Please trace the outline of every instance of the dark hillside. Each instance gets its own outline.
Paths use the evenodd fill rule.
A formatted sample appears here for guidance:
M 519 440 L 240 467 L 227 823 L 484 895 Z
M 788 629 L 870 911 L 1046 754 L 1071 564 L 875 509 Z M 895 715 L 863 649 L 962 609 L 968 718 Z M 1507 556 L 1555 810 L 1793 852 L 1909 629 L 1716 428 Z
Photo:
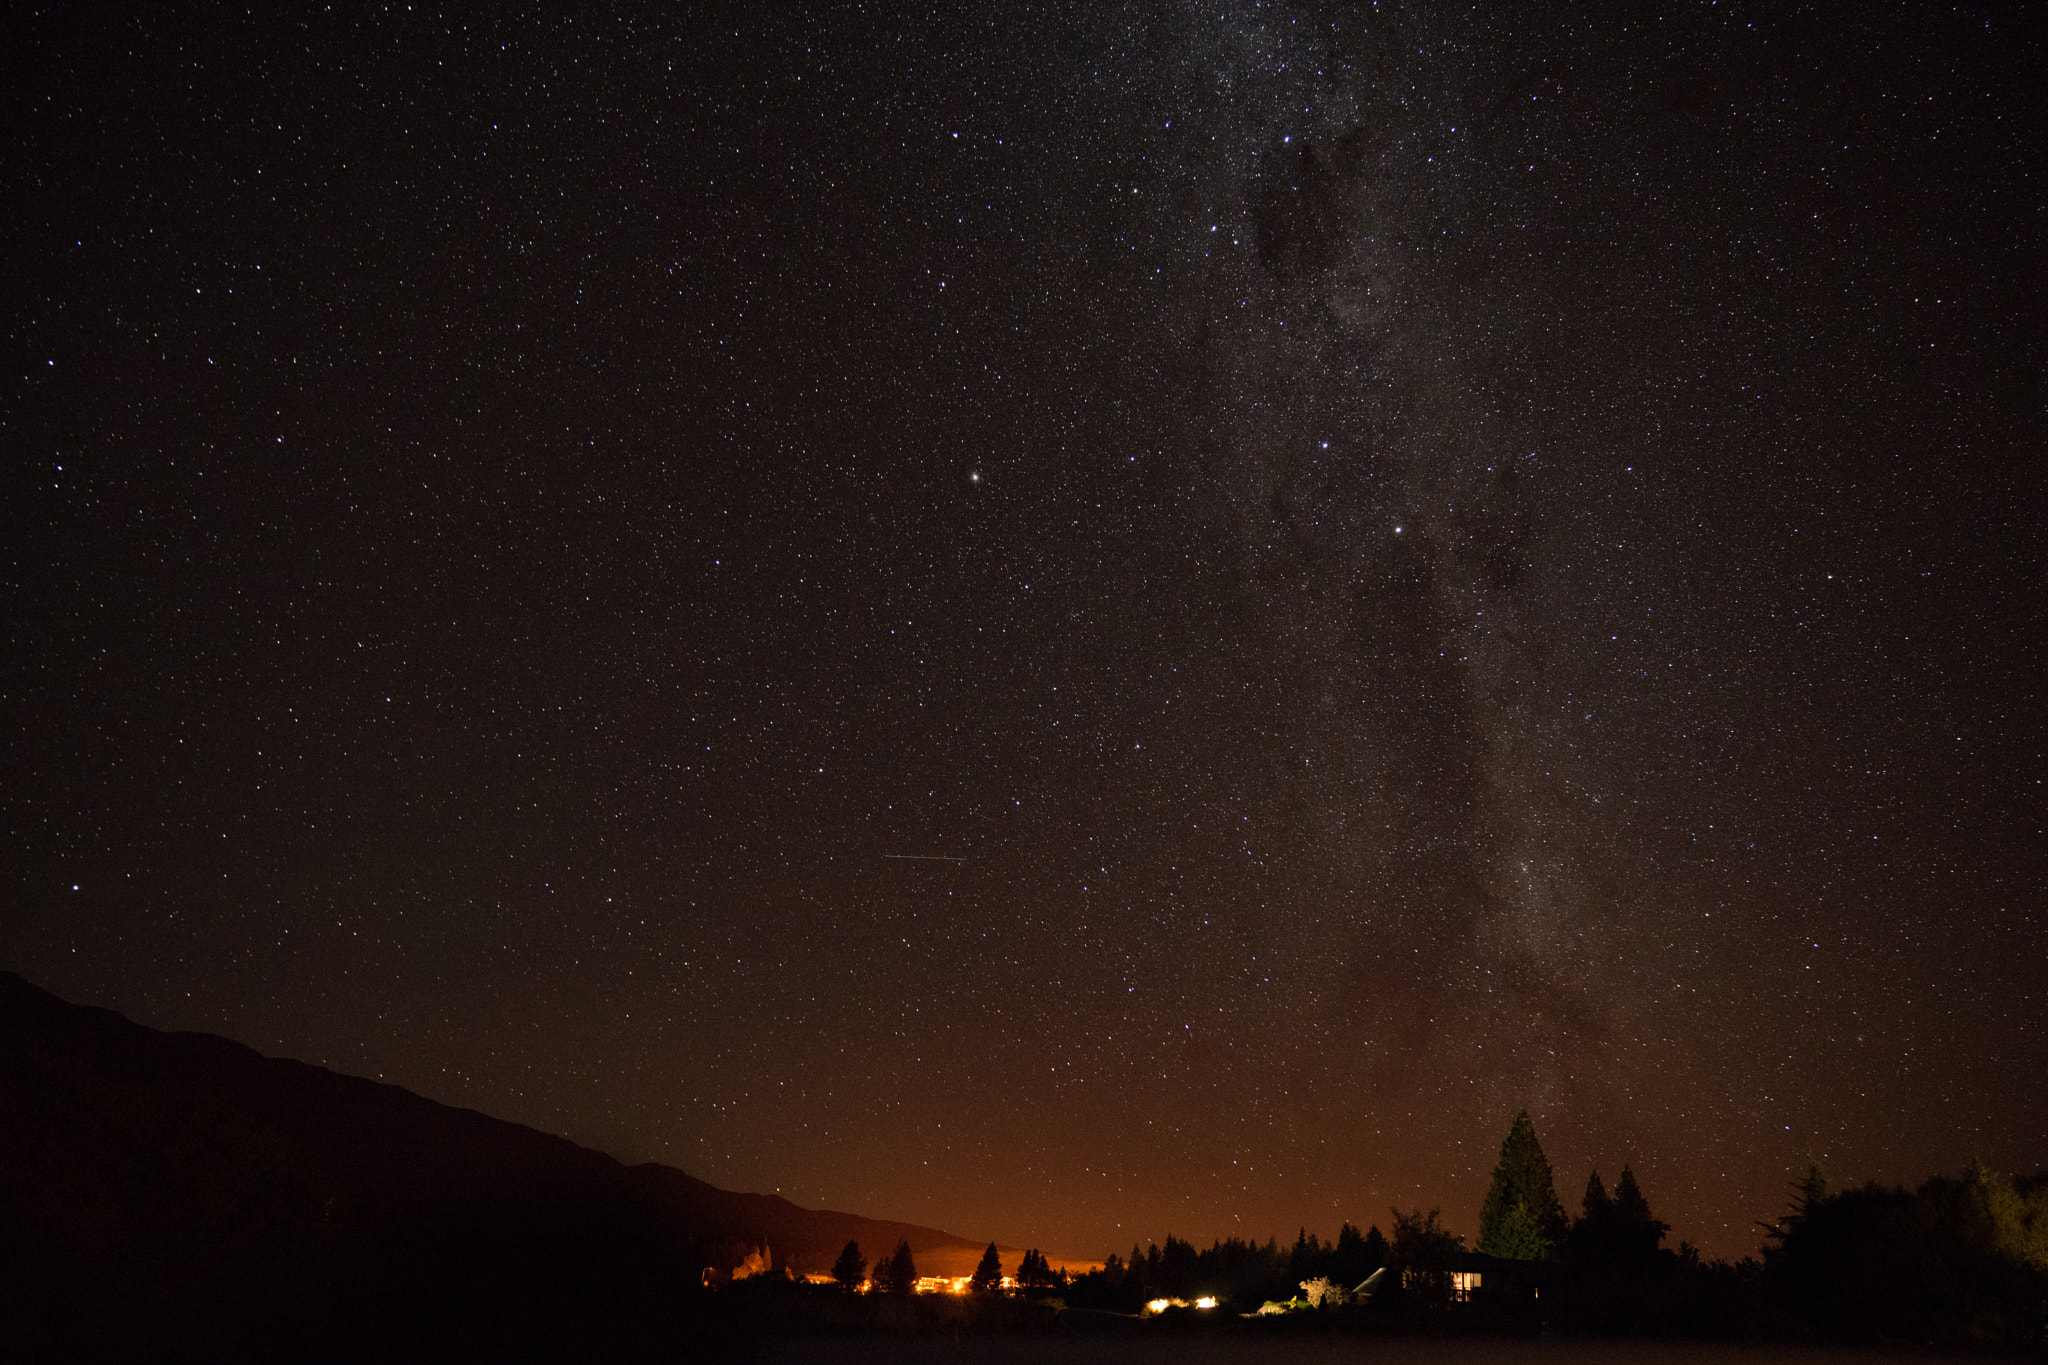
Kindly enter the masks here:
M 0 974 L 0 1327 L 16 1347 L 44 1354 L 259 1356 L 329 1341 L 342 1353 L 414 1343 L 494 1340 L 544 1352 L 549 1337 L 573 1332 L 621 1351 L 672 1335 L 702 1268 L 767 1243 L 779 1264 L 822 1270 L 850 1237 L 878 1249 L 902 1240 L 935 1255 L 976 1245 L 937 1230 L 799 1208 L 777 1197 L 727 1192 L 658 1164 L 631 1168 L 563 1139 L 378 1083 L 260 1054 L 217 1036 L 153 1031 L 107 1011 L 68 1004 L 10 973 Z
M 800 1208 L 779 1196 L 725 1191 L 669 1166 L 651 1163 L 632 1168 L 626 1178 L 638 1197 L 664 1216 L 693 1229 L 717 1245 L 769 1245 L 777 1265 L 805 1273 L 825 1273 L 848 1240 L 856 1240 L 873 1256 L 883 1255 L 900 1241 L 909 1242 L 922 1272 L 931 1274 L 966 1275 L 986 1245 L 921 1225 L 873 1219 L 845 1213 Z M 1014 1264 L 1018 1249 L 1002 1249 Z

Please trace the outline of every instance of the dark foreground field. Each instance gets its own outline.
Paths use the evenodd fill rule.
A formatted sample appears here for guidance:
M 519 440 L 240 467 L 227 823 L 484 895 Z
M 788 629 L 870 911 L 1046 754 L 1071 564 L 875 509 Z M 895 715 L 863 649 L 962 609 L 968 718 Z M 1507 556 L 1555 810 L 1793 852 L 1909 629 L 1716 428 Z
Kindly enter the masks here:
M 1973 1357 L 1902 1348 L 1890 1350 L 1697 1343 L 1565 1342 L 1480 1340 L 1398 1341 L 1337 1337 L 1308 1339 L 1163 1337 L 1100 1338 L 1054 1337 L 786 1340 L 758 1343 L 749 1358 L 761 1365 L 999 1365 L 1902 1365 Z

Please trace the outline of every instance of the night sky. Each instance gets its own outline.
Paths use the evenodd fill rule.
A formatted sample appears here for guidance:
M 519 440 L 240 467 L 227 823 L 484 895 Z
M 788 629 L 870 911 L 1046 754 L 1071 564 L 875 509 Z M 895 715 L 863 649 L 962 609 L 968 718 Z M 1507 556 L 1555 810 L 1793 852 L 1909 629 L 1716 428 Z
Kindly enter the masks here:
M 0 418 L 0 967 L 157 1027 L 207 1030 L 744 1189 L 1085 1256 L 1164 1236 L 1293 1235 L 1437 1205 L 1467 1238 L 1508 1121 L 1530 1109 L 1573 1210 L 1589 1170 L 1633 1166 L 1656 1213 L 1712 1255 L 1748 1253 L 1809 1153 L 1840 1181 L 2048 1163 L 2048 921 L 2042 708 L 2048 41 L 2008 5 L 1363 6 L 1190 2 L 1117 6 L 700 6 L 629 21 L 600 8 L 69 6 L 4 20 Z

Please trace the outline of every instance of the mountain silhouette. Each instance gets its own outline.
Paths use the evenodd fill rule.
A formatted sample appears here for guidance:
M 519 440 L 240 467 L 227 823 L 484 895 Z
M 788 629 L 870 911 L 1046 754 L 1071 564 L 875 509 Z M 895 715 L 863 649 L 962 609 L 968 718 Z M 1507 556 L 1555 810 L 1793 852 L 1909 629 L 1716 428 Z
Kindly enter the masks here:
M 778 1196 L 730 1192 L 658 1163 L 632 1167 L 553 1135 L 297 1061 L 272 1059 L 217 1035 L 153 1031 L 109 1011 L 70 1004 L 11 973 L 0 972 L 0 1331 L 24 1357 L 251 1358 L 306 1351 L 353 1358 L 368 1353 L 552 1353 L 549 1344 L 632 1356 L 675 1334 L 705 1267 L 727 1269 L 764 1245 L 779 1268 L 822 1273 L 850 1239 L 876 1257 L 907 1240 L 926 1272 L 965 1273 L 984 1245 L 927 1227 L 799 1207 Z

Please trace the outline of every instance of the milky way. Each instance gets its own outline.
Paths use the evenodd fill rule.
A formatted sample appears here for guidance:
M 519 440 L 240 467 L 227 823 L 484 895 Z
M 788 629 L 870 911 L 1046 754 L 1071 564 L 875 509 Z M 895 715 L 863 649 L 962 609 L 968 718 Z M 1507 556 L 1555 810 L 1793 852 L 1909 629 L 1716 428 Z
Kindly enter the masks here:
M 1571 1204 L 1589 1169 L 1631 1165 L 1675 1237 L 1739 1256 L 1809 1153 L 1840 1179 L 1916 1180 L 1969 1159 L 2033 1170 L 2046 1147 L 2039 681 L 2040 33 L 2008 16 L 1917 7 L 1798 16 L 1709 4 L 1677 15 L 1221 4 L 883 18 L 842 10 L 704 13 L 670 23 L 548 13 L 85 17 L 25 21 L 10 65 L 6 861 L 0 966 L 160 1027 L 204 1028 L 746 1189 L 1089 1256 L 1147 1237 L 1292 1234 L 1436 1204 L 1469 1237 L 1499 1138 L 1529 1108 Z

